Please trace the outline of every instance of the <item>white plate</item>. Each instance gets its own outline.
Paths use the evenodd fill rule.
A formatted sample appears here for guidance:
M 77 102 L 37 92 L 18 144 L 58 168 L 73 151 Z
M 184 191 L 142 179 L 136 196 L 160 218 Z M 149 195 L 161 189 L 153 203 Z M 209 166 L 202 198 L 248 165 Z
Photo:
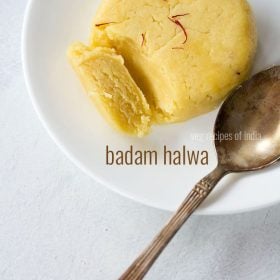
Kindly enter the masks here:
M 124 136 L 113 131 L 101 117 L 86 97 L 78 80 L 68 63 L 65 54 L 68 45 L 76 40 L 87 42 L 93 17 L 99 2 L 92 0 L 34 0 L 29 3 L 25 19 L 23 35 L 23 61 L 26 80 L 33 103 L 42 121 L 52 137 L 64 152 L 82 169 L 95 179 L 110 188 L 124 195 L 142 203 L 162 209 L 174 210 L 197 181 L 213 169 L 216 164 L 215 151 L 211 140 L 197 141 L 192 140 L 192 134 L 197 133 L 211 133 L 215 118 L 216 111 L 182 124 L 154 127 L 152 134 L 144 139 L 137 139 Z M 279 169 L 274 167 L 267 170 L 246 175 L 231 175 L 224 179 L 198 213 L 205 214 L 225 214 L 252 210 L 273 204 L 280 201 L 280 190 L 279 186 L 280 176 Z M 127 149 L 131 144 L 137 149 L 154 149 L 160 152 L 164 144 L 173 149 L 186 145 L 189 150 L 209 150 L 210 161 L 208 166 L 191 166 L 172 167 L 164 165 L 144 167 L 109 167 L 105 165 L 105 144 L 117 150 Z M 280 22 L 279 18 L 280 4 L 279 0 L 250 0 L 256 15 L 259 34 L 259 49 L 254 71 L 259 71 L 272 65 L 280 63 Z

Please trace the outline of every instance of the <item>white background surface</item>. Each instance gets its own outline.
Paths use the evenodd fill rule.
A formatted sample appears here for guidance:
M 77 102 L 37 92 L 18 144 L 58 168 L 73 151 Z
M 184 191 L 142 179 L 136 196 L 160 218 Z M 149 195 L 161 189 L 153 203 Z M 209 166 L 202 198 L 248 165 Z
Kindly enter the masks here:
M 142 206 L 112 193 L 94 182 L 69 162 L 53 143 L 40 124 L 31 106 L 26 90 L 22 74 L 20 54 L 20 36 L 26 0 L 0 0 L 0 7 L 0 280 L 24 279 L 29 280 L 85 280 L 99 280 L 116 279 L 119 275 L 145 246 L 168 218 L 170 214 Z M 195 217 L 184 227 L 159 260 L 147 278 L 153 280 L 193 280 L 258 279 L 280 280 L 280 205 L 269 209 L 241 215 L 218 217 Z

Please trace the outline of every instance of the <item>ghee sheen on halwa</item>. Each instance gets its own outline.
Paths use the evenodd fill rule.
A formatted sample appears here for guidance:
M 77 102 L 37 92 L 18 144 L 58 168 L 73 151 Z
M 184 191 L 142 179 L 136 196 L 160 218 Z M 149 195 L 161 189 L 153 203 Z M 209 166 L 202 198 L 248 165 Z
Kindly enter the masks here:
M 68 55 L 72 64 L 90 97 L 109 122 L 120 131 L 140 137 L 148 133 L 153 123 L 163 124 L 183 121 L 213 110 L 226 96 L 231 90 L 247 78 L 252 64 L 256 48 L 256 33 L 255 24 L 251 10 L 246 0 L 152 0 L 104 0 L 98 10 L 93 23 L 90 42 L 87 47 L 80 43 L 76 43 L 69 47 Z

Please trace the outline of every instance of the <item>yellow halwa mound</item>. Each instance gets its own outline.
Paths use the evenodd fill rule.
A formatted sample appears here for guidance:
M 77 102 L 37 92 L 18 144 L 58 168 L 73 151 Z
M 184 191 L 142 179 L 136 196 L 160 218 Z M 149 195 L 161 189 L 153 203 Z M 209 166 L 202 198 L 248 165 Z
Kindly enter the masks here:
M 104 0 L 99 8 L 94 20 L 90 42 L 88 47 L 77 44 L 70 47 L 69 58 L 95 103 L 109 121 L 120 130 L 129 134 L 140 136 L 146 135 L 152 123 L 170 123 L 183 121 L 212 110 L 220 103 L 231 90 L 247 78 L 252 64 L 256 48 L 256 33 L 254 20 L 249 6 L 246 0 L 145 0 Z M 79 50 L 77 55 L 75 48 Z

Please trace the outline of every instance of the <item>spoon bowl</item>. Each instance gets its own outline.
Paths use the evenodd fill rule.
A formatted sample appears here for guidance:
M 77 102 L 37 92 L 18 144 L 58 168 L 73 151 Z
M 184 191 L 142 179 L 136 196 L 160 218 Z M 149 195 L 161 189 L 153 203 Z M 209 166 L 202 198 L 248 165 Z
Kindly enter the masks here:
M 272 164 L 280 158 L 280 65 L 274 67 L 259 73 L 236 89 L 224 103 L 219 112 L 215 126 L 215 144 L 218 156 L 219 163 L 227 170 L 231 172 L 238 172 L 261 169 Z

